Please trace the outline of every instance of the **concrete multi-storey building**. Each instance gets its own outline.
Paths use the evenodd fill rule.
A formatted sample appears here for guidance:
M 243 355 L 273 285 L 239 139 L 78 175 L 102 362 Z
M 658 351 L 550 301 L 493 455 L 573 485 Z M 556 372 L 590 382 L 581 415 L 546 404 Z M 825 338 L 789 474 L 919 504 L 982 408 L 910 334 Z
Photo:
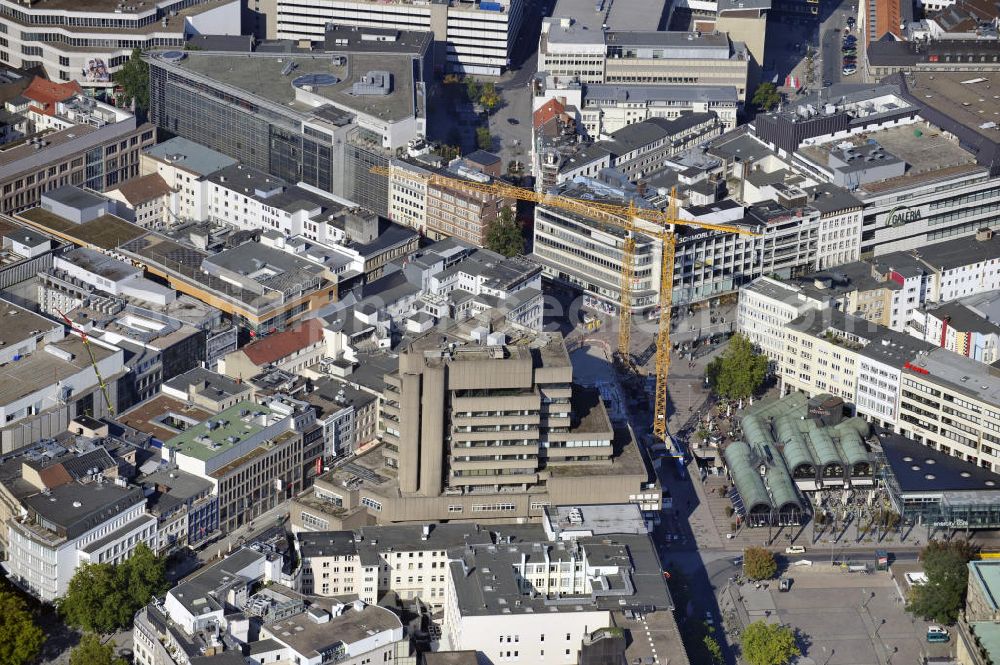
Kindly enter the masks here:
M 465 189 L 457 185 L 452 186 L 441 180 L 427 180 L 428 176 L 439 175 L 446 178 L 484 184 L 492 181 L 492 176 L 467 168 L 459 160 L 446 168 L 416 160 L 390 160 L 389 193 L 389 219 L 415 229 L 435 241 L 447 237 L 455 237 L 482 247 L 486 245 L 486 233 L 489 226 L 498 219 L 502 208 L 509 207 L 513 211 L 516 201 L 490 192 Z
M 751 56 L 744 43 L 731 41 L 728 34 L 720 32 L 651 31 L 648 26 L 638 30 L 588 29 L 586 10 L 575 16 L 549 19 L 544 22 L 539 48 L 539 71 L 550 75 L 556 87 L 570 83 L 655 86 L 660 85 L 735 88 L 739 104 L 746 101 Z
M 614 430 L 598 393 L 572 385 L 572 370 L 561 335 L 526 336 L 527 345 L 508 345 L 504 333 L 491 333 L 477 341 L 476 329 L 460 336 L 460 325 L 445 331 L 435 331 L 417 339 L 399 355 L 399 370 L 386 374 L 380 431 L 384 446 L 316 480 L 316 490 L 298 498 L 291 511 L 293 524 L 311 523 L 312 529 L 339 529 L 366 523 L 360 519 L 374 519 L 380 523 L 538 518 L 545 506 L 580 502 L 580 487 L 587 486 L 588 503 L 635 503 L 651 515 L 661 503 L 657 485 L 648 478 L 629 433 Z M 442 445 L 450 436 L 451 446 Z
M 157 550 L 157 519 L 146 513 L 146 500 L 141 490 L 103 483 L 86 483 L 71 482 L 24 499 L 24 514 L 7 522 L 9 548 L 4 566 L 9 576 L 41 600 L 51 602 L 64 595 L 76 568 L 83 563 L 119 563 L 130 556 L 139 542 Z
M 302 489 L 307 470 L 315 467 L 316 455 L 306 456 L 306 452 L 316 449 L 315 441 L 320 440 L 318 453 L 322 454 L 322 429 L 314 427 L 315 415 L 311 409 L 299 409 L 289 401 L 275 399 L 266 404 L 243 401 L 200 423 L 190 422 L 180 414 L 166 413 L 159 421 L 168 428 L 171 421 L 178 421 L 177 435 L 164 442 L 162 453 L 163 460 L 192 475 L 209 480 L 219 501 L 219 527 L 224 531 L 229 531 L 247 523 L 276 506 Z
M 261 51 L 246 53 L 200 51 L 165 51 L 144 56 L 150 67 L 150 118 L 155 125 L 237 159 L 240 163 L 293 183 L 302 183 L 339 196 L 383 215 L 388 214 L 385 177 L 370 173 L 372 166 L 386 166 L 393 151 L 426 134 L 426 81 L 430 68 L 430 35 L 407 31 L 372 37 L 360 30 L 344 34 L 342 46 L 340 31 L 329 32 L 326 50 L 295 54 Z M 211 128 L 220 126 L 232 128 L 220 133 Z
M 4 324 L 0 329 L 0 361 L 3 365 L 3 379 L 0 383 L 0 452 L 5 453 L 66 431 L 70 421 L 79 415 L 89 415 L 97 418 L 109 415 L 110 411 L 94 369 L 95 363 L 106 385 L 111 409 L 117 405 L 117 381 L 125 372 L 123 350 L 95 340 L 89 345 L 95 361 L 92 365 L 88 351 L 80 337 L 66 334 L 62 325 L 6 301 L 0 301 Z
M 123 117 L 116 115 L 113 121 L 95 115 L 88 102 L 80 101 L 87 106 L 74 115 L 73 126 L 36 135 L 0 150 L 0 212 L 9 213 L 37 206 L 43 194 L 55 188 L 72 185 L 99 191 L 113 189 L 121 183 L 138 175 L 141 151 L 155 142 L 155 128 L 147 124 L 139 125 L 134 116 Z
M 65 81 L 78 80 L 88 87 L 109 88 L 113 86 L 112 76 L 129 58 L 134 50 L 169 47 L 182 48 L 189 37 L 200 34 L 219 35 L 241 35 L 241 3 L 235 0 L 174 0 L 149 6 L 140 3 L 126 4 L 112 0 L 104 0 L 82 4 L 70 1 L 35 3 L 20 3 L 13 0 L 3 0 L 0 4 L 0 29 L 4 37 L 0 45 L 0 62 L 15 67 L 43 66 L 53 80 Z
M 454 72 L 485 75 L 499 75 L 508 68 L 521 25 L 524 0 L 446 0 L 423 3 L 400 0 L 381 2 L 377 0 L 277 0 L 272 10 L 275 14 L 273 34 L 269 29 L 269 37 L 282 39 L 322 41 L 328 24 L 389 31 L 423 31 L 432 33 L 435 44 L 435 66 Z

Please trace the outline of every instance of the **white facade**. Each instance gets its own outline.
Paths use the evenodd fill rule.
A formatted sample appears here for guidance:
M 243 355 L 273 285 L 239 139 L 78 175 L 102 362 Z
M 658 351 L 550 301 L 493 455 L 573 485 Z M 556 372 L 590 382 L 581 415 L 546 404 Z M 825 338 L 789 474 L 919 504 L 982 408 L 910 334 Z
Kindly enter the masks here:
M 737 331 L 744 335 L 779 368 L 783 364 L 787 344 L 786 340 L 785 325 L 808 311 L 817 311 L 825 308 L 825 304 L 808 296 L 795 286 L 767 277 L 761 277 L 740 290 L 737 313 Z
M 827 269 L 860 259 L 861 243 L 861 227 L 863 215 L 862 209 L 859 205 L 856 209 L 838 211 L 834 213 L 821 215 L 816 267 L 820 269 Z
M 161 3 L 137 3 L 123 11 L 108 3 L 108 11 L 85 11 L 85 2 L 69 10 L 73 3 L 59 3 L 60 8 L 50 8 L 47 3 L 26 4 L 11 0 L 0 0 L 0 29 L 4 33 L 0 48 L 0 63 L 7 66 L 28 68 L 40 64 L 54 81 L 78 80 L 86 87 L 113 87 L 111 77 L 130 57 L 134 48 L 182 47 L 189 36 L 202 34 L 219 35 L 241 35 L 241 1 L 213 3 L 205 0 L 171 0 Z
M 927 299 L 938 302 L 946 302 L 963 297 L 1000 289 L 1000 257 L 997 257 L 960 266 L 932 272 L 928 285 L 929 291 Z
M 524 613 L 462 615 L 454 585 L 449 582 L 445 605 L 443 647 L 449 650 L 480 650 L 491 663 L 542 663 L 558 665 L 575 665 L 578 661 L 578 653 L 583 640 L 596 630 L 611 625 L 610 612 L 596 609 L 576 611 L 547 612 L 543 615 Z
M 78 566 L 85 563 L 119 563 L 130 557 L 137 544 L 143 542 L 155 551 L 157 543 L 157 531 L 156 518 L 145 513 L 145 498 L 137 494 L 135 503 L 123 511 L 110 516 L 73 538 L 57 537 L 54 532 L 13 519 L 7 526 L 10 551 L 4 565 L 9 575 L 43 601 L 52 602 L 66 593 L 69 582 Z
M 435 41 L 443 44 L 446 67 L 451 71 L 470 74 L 499 75 L 510 65 L 510 56 L 520 28 L 524 0 L 496 0 L 473 3 L 447 2 L 416 3 L 398 0 L 276 0 L 275 37 L 283 39 L 323 41 L 327 23 L 360 27 L 433 32 Z

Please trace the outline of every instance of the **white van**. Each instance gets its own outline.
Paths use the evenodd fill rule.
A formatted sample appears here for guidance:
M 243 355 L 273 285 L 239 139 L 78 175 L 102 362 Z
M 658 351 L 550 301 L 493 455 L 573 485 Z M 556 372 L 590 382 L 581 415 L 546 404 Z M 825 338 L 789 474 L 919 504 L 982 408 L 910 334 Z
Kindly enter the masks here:
M 806 551 L 805 547 L 798 545 L 791 545 L 785 548 L 785 554 L 804 554 Z

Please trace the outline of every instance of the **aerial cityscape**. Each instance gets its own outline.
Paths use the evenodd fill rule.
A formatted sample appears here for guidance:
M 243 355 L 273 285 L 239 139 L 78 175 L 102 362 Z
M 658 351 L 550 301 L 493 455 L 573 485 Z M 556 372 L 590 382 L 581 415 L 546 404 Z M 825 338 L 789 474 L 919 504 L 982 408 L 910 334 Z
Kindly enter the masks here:
M 0 665 L 1000 665 L 1000 0 L 0 0 Z

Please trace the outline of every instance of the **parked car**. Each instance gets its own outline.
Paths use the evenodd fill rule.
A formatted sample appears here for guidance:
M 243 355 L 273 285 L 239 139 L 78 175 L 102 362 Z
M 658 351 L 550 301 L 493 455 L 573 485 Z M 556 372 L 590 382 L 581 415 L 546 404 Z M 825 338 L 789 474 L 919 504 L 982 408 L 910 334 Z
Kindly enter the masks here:
M 850 76 L 856 73 L 856 67 L 852 66 L 845 66 L 842 70 L 842 74 L 845 76 Z
M 704 614 L 704 622 L 710 626 L 714 626 L 715 621 L 711 611 L 707 609 Z
M 806 547 L 799 545 L 791 545 L 785 548 L 785 554 L 804 554 L 806 551 Z
M 927 630 L 926 637 L 927 642 L 932 643 L 941 643 L 950 641 L 950 637 L 946 629 L 942 627 L 934 625 L 930 625 Z
M 790 591 L 791 583 L 791 579 L 786 577 L 780 578 L 779 587 L 779 592 L 786 592 Z

